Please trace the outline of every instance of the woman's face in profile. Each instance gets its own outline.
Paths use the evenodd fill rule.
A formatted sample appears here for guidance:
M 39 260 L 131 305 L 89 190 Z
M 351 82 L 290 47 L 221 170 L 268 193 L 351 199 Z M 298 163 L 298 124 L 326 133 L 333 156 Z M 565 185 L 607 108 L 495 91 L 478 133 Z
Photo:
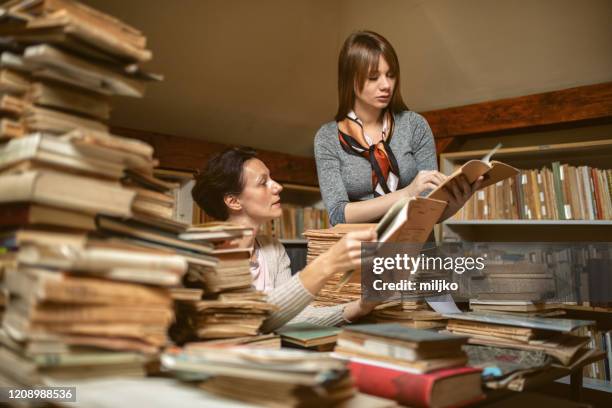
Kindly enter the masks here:
M 264 222 L 281 216 L 282 212 L 279 195 L 282 190 L 282 186 L 270 178 L 270 172 L 266 165 L 259 159 L 253 158 L 244 163 L 243 169 L 244 187 L 238 198 L 246 215 L 259 222 Z
M 365 81 L 362 89 L 355 92 L 356 102 L 366 106 L 372 107 L 378 109 L 384 109 L 388 106 L 394 91 L 396 80 L 396 73 L 391 71 L 382 54 L 379 58 L 378 69 L 374 68 L 369 74 Z

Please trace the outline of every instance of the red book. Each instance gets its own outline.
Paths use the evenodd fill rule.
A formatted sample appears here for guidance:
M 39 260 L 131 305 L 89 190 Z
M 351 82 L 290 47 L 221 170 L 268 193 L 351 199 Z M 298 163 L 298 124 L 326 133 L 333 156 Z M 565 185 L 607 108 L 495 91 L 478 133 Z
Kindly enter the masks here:
M 398 369 L 394 369 L 379 365 L 375 363 L 370 364 L 360 361 L 350 361 L 349 367 L 359 391 L 365 393 L 395 400 L 401 404 L 413 407 L 458 407 L 468 405 L 484 398 L 481 386 L 481 370 L 469 367 L 464 367 L 443 369 L 424 374 L 415 374 Z

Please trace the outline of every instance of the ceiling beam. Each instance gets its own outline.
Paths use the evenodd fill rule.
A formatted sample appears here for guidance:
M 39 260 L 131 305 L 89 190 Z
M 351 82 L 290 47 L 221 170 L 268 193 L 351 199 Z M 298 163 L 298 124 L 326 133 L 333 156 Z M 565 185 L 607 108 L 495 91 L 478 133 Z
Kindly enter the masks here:
M 482 136 L 494 133 L 527 131 L 531 129 L 541 129 L 558 127 L 562 125 L 575 126 L 612 122 L 612 82 L 576 87 L 562 90 L 505 99 L 425 112 L 421 113 L 428 121 L 436 139 L 451 138 L 461 136 Z
M 205 140 L 168 135 L 159 133 L 121 127 L 112 127 L 110 131 L 114 134 L 143 140 L 153 146 L 156 158 L 160 161 L 160 167 L 171 169 L 194 172 L 202 168 L 211 156 L 230 147 L 230 145 L 205 141 Z M 268 167 L 273 178 L 280 182 L 317 186 L 318 183 L 314 158 L 297 156 L 283 153 L 257 149 L 258 156 Z

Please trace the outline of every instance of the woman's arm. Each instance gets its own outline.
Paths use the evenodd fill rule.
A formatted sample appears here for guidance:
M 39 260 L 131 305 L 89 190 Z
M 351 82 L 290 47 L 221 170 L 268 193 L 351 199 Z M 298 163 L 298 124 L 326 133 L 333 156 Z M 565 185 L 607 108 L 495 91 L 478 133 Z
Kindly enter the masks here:
M 314 150 L 318 179 L 322 197 L 329 214 L 329 218 L 332 225 L 347 222 L 345 218 L 345 207 L 349 202 L 348 194 L 342 180 L 340 168 L 340 160 L 338 156 L 339 145 L 337 148 L 331 142 L 330 130 L 323 126 L 317 133 L 315 137 Z
M 266 262 L 279 262 L 279 275 L 276 281 L 278 286 L 268 295 L 268 302 L 279 306 L 279 310 L 271 315 L 264 323 L 262 331 L 269 332 L 288 322 L 303 311 L 324 285 L 329 278 L 335 274 L 359 268 L 361 259 L 361 242 L 374 240 L 376 235 L 374 230 L 352 232 L 348 234 L 331 248 L 317 258 L 292 278 L 289 266 L 290 262 L 285 250 L 281 247 L 278 251 L 278 258 Z M 358 302 L 350 306 L 341 305 L 328 308 L 311 308 L 302 315 L 301 321 L 308 321 L 320 324 L 336 325 L 345 320 L 351 321 L 360 316 L 366 314 L 372 309 L 367 305 Z M 276 266 L 269 265 L 270 270 Z

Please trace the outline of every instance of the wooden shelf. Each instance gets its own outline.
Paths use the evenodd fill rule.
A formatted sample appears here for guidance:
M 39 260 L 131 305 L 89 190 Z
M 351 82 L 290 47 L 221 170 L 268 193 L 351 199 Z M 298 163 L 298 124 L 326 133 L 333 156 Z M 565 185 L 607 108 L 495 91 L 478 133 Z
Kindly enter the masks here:
M 537 227 L 544 226 L 606 226 L 612 226 L 612 220 L 521 220 L 509 220 L 497 219 L 495 220 L 448 220 L 443 222 L 443 224 L 451 227 L 456 226 L 515 226 L 513 225 L 522 226 L 533 226 Z

